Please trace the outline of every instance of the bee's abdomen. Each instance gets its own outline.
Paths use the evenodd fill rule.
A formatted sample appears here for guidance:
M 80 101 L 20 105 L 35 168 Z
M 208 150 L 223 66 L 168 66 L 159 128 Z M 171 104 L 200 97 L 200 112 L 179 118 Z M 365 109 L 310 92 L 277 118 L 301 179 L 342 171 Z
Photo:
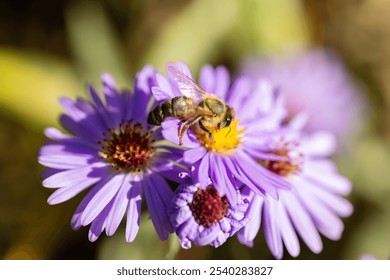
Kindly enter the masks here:
M 159 125 L 168 117 L 173 117 L 182 120 L 186 118 L 187 114 L 193 114 L 192 99 L 187 97 L 182 96 L 178 96 L 168 100 L 160 104 L 153 109 L 150 113 L 147 120 L 149 124 L 155 125 Z
M 160 104 L 151 111 L 148 117 L 148 123 L 154 125 L 161 125 L 161 124 L 165 119 L 165 118 L 173 115 L 172 106 L 172 100 L 168 100 Z

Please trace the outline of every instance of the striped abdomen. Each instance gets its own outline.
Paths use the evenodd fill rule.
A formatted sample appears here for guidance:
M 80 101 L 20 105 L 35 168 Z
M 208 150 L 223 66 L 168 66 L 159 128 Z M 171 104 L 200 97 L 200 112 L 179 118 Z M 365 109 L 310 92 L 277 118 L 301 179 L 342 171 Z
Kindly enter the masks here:
M 196 110 L 192 98 L 187 97 L 183 96 L 179 96 L 168 100 L 160 104 L 153 109 L 150 113 L 147 120 L 149 124 L 155 125 L 159 125 L 168 117 L 173 117 L 182 120 L 186 119 L 190 116 L 194 115 Z

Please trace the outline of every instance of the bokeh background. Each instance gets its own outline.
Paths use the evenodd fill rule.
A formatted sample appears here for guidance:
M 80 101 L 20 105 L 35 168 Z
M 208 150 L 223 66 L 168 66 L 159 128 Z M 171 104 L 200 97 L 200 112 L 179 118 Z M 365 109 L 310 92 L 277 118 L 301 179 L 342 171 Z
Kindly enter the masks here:
M 253 55 L 281 55 L 287 52 L 321 47 L 330 48 L 337 52 L 364 93 L 368 109 L 361 119 L 362 129 L 347 142 L 347 149 L 335 157 L 341 173 L 350 178 L 354 186 L 349 199 L 353 203 L 355 210 L 352 216 L 344 220 L 345 230 L 341 241 L 331 241 L 324 238 L 324 250 L 318 255 L 311 253 L 304 244 L 298 259 L 358 259 L 367 252 L 379 259 L 389 259 L 390 253 L 390 2 L 386 0 L 228 0 L 164 0 L 127 1 L 123 0 L 78 1 L 64 0 L 0 0 L 0 259 L 157 259 L 164 258 L 187 259 L 272 259 L 263 237 L 259 235 L 252 249 L 242 246 L 233 238 L 219 248 L 195 247 L 189 250 L 180 249 L 174 236 L 166 242 L 159 241 L 148 218 L 143 216 L 141 231 L 133 244 L 126 244 L 123 230 L 119 230 L 113 237 L 101 236 L 94 244 L 88 241 L 87 227 L 75 232 L 70 229 L 70 219 L 83 194 L 61 205 L 49 206 L 46 201 L 52 191 L 42 187 L 40 175 L 43 169 L 36 161 L 39 148 L 44 142 L 43 129 L 48 126 L 58 126 L 57 118 L 61 110 L 57 101 L 59 96 L 86 96 L 86 87 L 89 82 L 98 86 L 101 72 L 110 72 L 121 87 L 131 88 L 134 74 L 149 62 L 163 72 L 166 61 L 184 60 L 195 74 L 204 63 L 226 65 L 233 74 L 237 72 L 242 61 Z

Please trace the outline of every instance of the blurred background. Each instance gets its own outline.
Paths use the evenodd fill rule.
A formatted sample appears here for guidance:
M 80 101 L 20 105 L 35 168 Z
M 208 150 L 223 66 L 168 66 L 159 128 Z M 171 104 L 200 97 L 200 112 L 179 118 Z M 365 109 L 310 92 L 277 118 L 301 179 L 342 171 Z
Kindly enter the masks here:
M 83 194 L 65 203 L 49 207 L 46 201 L 52 191 L 42 187 L 40 174 L 44 168 L 37 163 L 38 150 L 45 140 L 43 129 L 48 126 L 58 126 L 57 119 L 61 110 L 57 101 L 59 96 L 86 96 L 86 85 L 93 82 L 99 89 L 101 72 L 110 72 L 121 87 L 131 88 L 134 74 L 146 64 L 151 63 L 163 72 L 165 62 L 181 60 L 186 62 L 195 74 L 205 62 L 214 65 L 225 64 L 234 75 L 239 71 L 242 61 L 252 56 L 277 55 L 314 48 L 329 48 L 337 52 L 363 94 L 367 109 L 359 121 L 361 129 L 352 136 L 348 136 L 347 149 L 335 157 L 341 173 L 353 181 L 353 190 L 348 199 L 353 203 L 355 210 L 352 216 L 344 220 L 345 230 L 341 240 L 333 242 L 323 237 L 324 249 L 319 255 L 311 253 L 304 244 L 298 259 L 358 259 L 364 254 L 369 253 L 380 259 L 388 259 L 390 255 L 390 51 L 390 2 L 385 0 L 246 0 L 193 0 L 189 1 L 169 0 L 128 1 L 124 0 L 75 1 L 67 0 L 0 0 L 0 259 L 157 259 L 164 258 L 187 259 L 272 259 L 263 237 L 257 237 L 253 250 L 245 247 L 232 238 L 218 249 L 207 247 L 195 247 L 189 250 L 180 249 L 174 237 L 165 243 L 159 240 L 147 217 L 143 218 L 141 230 L 133 244 L 125 243 L 123 228 L 112 237 L 101 236 L 94 244 L 88 241 L 88 227 L 72 232 L 69 221 Z

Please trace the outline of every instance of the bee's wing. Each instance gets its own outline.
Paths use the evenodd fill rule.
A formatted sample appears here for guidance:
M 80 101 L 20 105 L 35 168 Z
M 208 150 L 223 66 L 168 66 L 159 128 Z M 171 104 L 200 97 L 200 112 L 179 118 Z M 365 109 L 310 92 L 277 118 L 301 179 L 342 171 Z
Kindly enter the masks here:
M 188 76 L 178 69 L 175 64 L 169 64 L 167 67 L 168 74 L 175 80 L 178 86 L 180 91 L 184 96 L 192 98 L 197 102 L 198 102 L 207 94 L 192 78 Z

